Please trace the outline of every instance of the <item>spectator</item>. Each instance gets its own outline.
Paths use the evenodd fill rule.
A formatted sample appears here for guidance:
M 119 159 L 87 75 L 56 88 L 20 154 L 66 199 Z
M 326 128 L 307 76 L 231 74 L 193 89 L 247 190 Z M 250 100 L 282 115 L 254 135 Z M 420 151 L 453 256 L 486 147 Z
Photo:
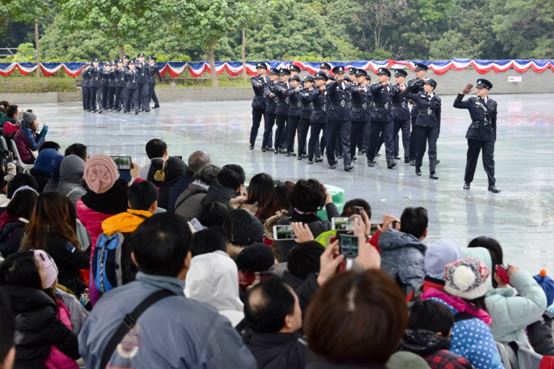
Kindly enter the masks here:
M 278 212 L 287 212 L 290 208 L 290 203 L 289 198 L 295 185 L 294 182 L 287 181 L 278 184 L 274 188 L 271 197 L 270 201 L 264 206 L 260 209 L 258 218 L 264 223 L 268 218 L 277 215 Z
M 11 309 L 16 318 L 16 345 L 15 368 L 28 368 L 47 369 L 46 362 L 51 352 L 51 348 L 55 347 L 62 353 L 73 359 L 79 359 L 77 336 L 57 318 L 57 305 L 53 298 L 43 290 L 52 285 L 52 271 L 43 269 L 42 265 L 37 262 L 33 251 L 24 251 L 10 256 L 0 264 L 0 292 L 4 293 L 10 301 Z
M 59 182 L 57 188 L 57 192 L 69 198 L 73 205 L 76 206 L 77 201 L 87 192 L 83 186 L 83 178 L 85 165 L 85 161 L 77 155 L 70 154 L 64 157 L 61 163 L 59 172 L 60 174 Z
M 152 183 L 158 187 L 162 186 L 165 180 L 165 159 L 160 158 L 156 158 L 151 160 L 146 180 Z
M 28 186 L 38 192 L 38 185 L 35 179 L 30 175 L 26 173 L 17 173 L 14 177 L 8 184 L 7 189 L 7 198 L 12 199 L 14 194 L 17 189 L 23 186 Z
M 0 215 L 0 255 L 6 257 L 18 251 L 25 232 L 25 227 L 33 217 L 38 197 L 38 192 L 31 187 L 27 186 L 23 186 L 17 189 L 5 212 Z
M 497 240 L 485 236 L 481 236 L 474 239 L 469 242 L 468 247 L 462 250 L 463 255 L 476 258 L 483 262 L 491 271 L 495 270 L 497 265 L 503 265 L 503 251 L 500 244 Z M 497 281 L 492 277 L 489 281 L 493 287 L 497 288 Z
M 52 149 L 45 149 L 40 152 L 35 162 L 33 167 L 30 172 L 35 179 L 38 185 L 38 192 L 42 193 L 45 186 L 52 176 L 53 174 L 55 164 L 53 160 L 57 157 L 62 157 L 56 150 Z
M 425 275 L 424 258 L 426 247 L 421 241 L 427 236 L 428 219 L 426 209 L 421 207 L 417 208 L 408 207 L 403 212 L 400 221 L 400 231 L 393 229 L 383 233 L 380 236 L 378 245 L 381 251 L 382 263 L 382 269 L 401 285 L 400 286 L 408 298 L 412 296 L 414 292 L 419 291 L 423 283 Z
M 15 320 L 8 302 L 3 293 L 0 296 L 0 316 L 2 316 L 2 325 L 0 325 L 0 368 L 5 369 L 12 369 L 14 364 L 15 358 Z
M 2 122 L 3 133 L 7 140 L 13 139 L 20 127 L 17 120 L 19 112 L 17 105 L 10 105 L 6 110 L 6 116 Z
M 424 358 L 432 369 L 472 369 L 473 367 L 466 358 L 455 354 L 449 351 L 451 331 L 455 323 L 454 317 L 448 308 L 442 304 L 435 301 L 427 300 L 425 301 L 416 301 L 410 309 L 409 328 L 404 335 L 403 341 L 400 348 L 403 351 L 408 351 L 419 355 Z
M 232 236 L 232 228 L 231 209 L 227 206 L 219 202 L 213 202 L 203 209 L 197 220 L 205 227 L 209 228 L 212 227 L 217 227 L 223 230 L 224 234 L 228 241 L 230 241 Z
M 53 160 L 52 163 L 52 174 L 50 178 L 44 187 L 42 191 L 43 192 L 57 192 L 57 188 L 60 180 L 60 170 L 61 164 L 64 158 L 64 157 L 60 155 L 56 155 Z
M 44 141 L 40 146 L 38 150 L 39 154 L 44 150 L 48 149 L 52 149 L 58 152 L 60 148 L 60 146 L 57 142 L 51 141 Z
M 356 214 L 360 215 L 360 210 L 363 209 L 366 213 L 369 219 L 371 219 L 372 213 L 370 204 L 365 200 L 357 198 L 358 199 L 353 199 L 346 202 L 343 208 L 343 210 L 340 216 L 343 217 L 349 217 Z
M 250 349 L 257 361 L 259 369 L 273 369 L 304 368 L 308 360 L 309 350 L 300 333 L 302 326 L 302 313 L 298 297 L 292 288 L 275 277 L 258 284 L 251 289 L 246 297 L 244 310 L 247 324 L 249 328 L 243 336 L 246 345 Z
M 86 285 L 81 278 L 79 269 L 89 269 L 89 255 L 83 251 L 76 234 L 76 217 L 75 210 L 69 199 L 57 193 L 45 193 L 40 196 L 37 203 L 36 212 L 29 224 L 21 246 L 22 251 L 34 249 L 44 250 L 51 255 L 59 269 L 59 283 L 72 291 L 76 296 L 80 296 L 86 289 Z
M 84 161 L 88 160 L 87 146 L 83 144 L 79 143 L 74 143 L 67 147 L 64 154 L 66 157 L 71 155 L 75 155 L 79 157 Z
M 175 205 L 175 213 L 190 221 L 191 220 L 198 217 L 204 208 L 202 201 L 206 195 L 209 187 L 217 180 L 217 176 L 220 170 L 217 166 L 209 164 L 194 173 L 194 180 L 182 194 L 178 196 Z
M 232 258 L 234 258 L 241 252 L 243 248 L 258 242 L 262 242 L 263 238 L 263 226 L 259 220 L 253 216 L 247 211 L 243 209 L 234 209 L 230 212 L 232 228 L 230 243 L 227 250 L 227 251 Z
M 488 288 L 487 280 L 490 274 L 489 269 L 482 263 L 476 259 L 467 257 L 446 265 L 444 273 L 445 287 L 444 291 L 431 288 L 421 296 L 425 300 L 431 299 L 447 306 L 454 316 L 456 321 L 452 330 L 451 351 L 455 354 L 465 357 L 477 369 L 504 369 L 493 337 L 489 327 L 493 321 L 486 309 L 485 298 Z
M 239 283 L 240 291 L 243 294 L 254 285 L 262 281 L 269 279 L 275 275 L 269 271 L 275 263 L 275 259 L 270 248 L 261 243 L 257 243 L 244 248 L 236 257 L 235 261 L 238 267 Z
M 442 290 L 444 289 L 444 266 L 461 258 L 461 251 L 458 245 L 453 240 L 442 239 L 432 243 L 427 249 L 425 254 L 424 265 L 426 273 L 423 284 L 423 292 L 424 292 L 431 288 Z
M 324 249 L 321 244 L 315 241 L 307 241 L 309 242 L 300 243 L 291 250 L 289 256 L 287 264 L 287 270 L 285 270 L 282 277 L 284 281 L 294 289 L 298 288 L 308 277 L 310 274 L 319 272 L 320 266 L 320 259 Z
M 193 256 L 185 285 L 185 296 L 208 304 L 216 309 L 235 326 L 244 318 L 243 305 L 239 296 L 238 270 L 235 263 L 225 251 L 226 240 L 222 232 L 216 229 L 205 229 L 194 234 L 192 245 Z
M 159 189 L 159 197 L 158 204 L 161 208 L 166 209 L 168 208 L 169 198 L 171 188 L 175 185 L 182 173 L 186 171 L 186 164 L 178 157 L 170 157 L 165 161 L 164 168 L 164 180 L 162 184 Z
M 298 222 L 307 224 L 311 231 L 313 236 L 316 237 L 322 233 L 331 229 L 331 225 L 330 221 L 332 217 L 339 217 L 338 211 L 330 196 L 323 185 L 315 179 L 299 180 L 295 185 L 289 198 L 291 209 L 287 218 L 280 222 L 280 224 L 289 224 L 292 222 Z M 279 262 L 287 262 L 290 250 L 297 244 L 293 241 L 275 241 L 277 247 L 279 258 Z M 328 220 L 321 220 L 316 212 L 324 206 L 327 212 Z
M 272 177 L 265 173 L 259 173 L 252 178 L 248 186 L 246 197 L 238 198 L 238 201 L 230 206 L 237 207 L 247 210 L 252 216 L 258 217 L 260 210 L 266 206 L 270 202 L 274 187 L 274 182 Z
M 35 160 L 35 156 L 33 152 L 38 150 L 38 149 L 43 142 L 48 131 L 48 126 L 44 125 L 40 133 L 37 133 L 39 127 L 39 123 L 35 114 L 26 112 L 23 114 L 23 118 L 20 129 L 15 133 L 14 140 L 16 143 L 17 149 L 22 161 L 27 164 L 33 164 Z
M 157 206 L 158 191 L 154 185 L 147 181 L 133 183 L 128 189 L 127 194 L 129 208 L 126 211 L 110 217 L 106 219 L 102 222 L 102 233 L 108 237 L 110 237 L 117 233 L 123 234 L 123 243 L 118 247 L 121 247 L 121 259 L 117 261 L 115 265 L 119 270 L 106 270 L 106 273 L 115 275 L 119 273 L 123 284 L 125 284 L 135 280 L 137 270 L 131 259 L 131 252 L 128 240 L 128 236 L 137 230 L 142 223 L 156 212 Z M 94 305 L 97 301 L 96 296 L 91 296 L 91 300 Z M 108 239 L 100 237 L 98 243 L 101 244 L 101 240 L 106 241 Z M 98 276 L 93 274 L 93 280 Z
M 140 171 L 140 178 L 147 179 L 149 173 L 152 160 L 158 159 L 162 159 L 164 162 L 169 157 L 167 149 L 167 145 L 162 139 L 154 138 L 147 142 L 145 149 L 148 158 L 151 162 L 142 167 Z
M 407 325 L 408 319 L 407 309 L 402 291 L 390 277 L 377 269 L 360 273 L 352 271 L 341 273 L 331 279 L 321 287 L 309 305 L 305 320 L 304 328 L 310 349 L 319 356 L 319 360 L 308 363 L 307 369 L 353 368 L 352 367 L 384 369 L 387 362 L 396 350 Z
M 552 323 L 554 319 L 552 304 L 554 301 L 554 281 L 551 277 L 547 275 L 545 269 L 541 269 L 540 273 L 534 276 L 533 277 L 545 292 L 547 309 L 543 314 L 542 318 L 527 327 L 527 334 L 530 343 L 536 353 L 543 355 L 554 356 L 554 340 L 553 336 Z
M 229 164 L 222 167 L 217 177 L 217 181 L 209 187 L 207 195 L 203 200 L 203 204 L 206 205 L 212 202 L 217 201 L 226 205 L 230 205 L 230 200 L 242 194 L 244 190 L 245 174 L 243 168 L 238 165 L 233 164 Z
M 197 172 L 205 166 L 211 164 L 211 159 L 209 155 L 201 151 L 196 151 L 190 155 L 188 159 L 187 168 L 181 175 L 175 185 L 171 188 L 169 196 L 168 207 L 169 212 L 175 212 L 175 205 L 177 200 L 184 191 L 188 189 L 195 179 L 194 176 L 196 172 Z
M 110 354 L 108 365 L 112 367 L 177 368 L 204 367 L 234 369 L 252 369 L 256 367 L 255 359 L 241 342 L 238 334 L 227 320 L 208 305 L 185 297 L 183 293 L 184 284 L 191 262 L 191 254 L 190 250 L 191 234 L 184 219 L 172 214 L 157 214 L 145 221 L 139 228 L 130 241 L 132 256 L 140 271 L 135 282 L 116 289 L 105 297 L 96 305 L 79 336 L 80 349 L 88 369 L 99 369 L 107 344 L 125 317 L 149 296 L 164 288 L 173 294 L 153 304 L 139 319 L 140 329 L 136 326 L 128 334 L 132 342 L 140 342 L 140 350 L 134 350 L 135 345 L 126 345 Z M 158 335 L 151 332 L 164 332 L 164 338 Z M 136 354 L 130 356 L 128 350 L 132 350 Z M 178 342 L 178 345 L 167 344 Z

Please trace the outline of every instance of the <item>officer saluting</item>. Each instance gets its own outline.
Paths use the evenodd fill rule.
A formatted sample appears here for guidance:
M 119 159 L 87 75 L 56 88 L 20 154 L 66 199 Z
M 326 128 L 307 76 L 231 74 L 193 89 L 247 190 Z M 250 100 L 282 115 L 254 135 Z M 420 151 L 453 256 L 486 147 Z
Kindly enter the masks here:
M 252 102 L 252 125 L 250 135 L 250 150 L 254 150 L 255 143 L 257 136 L 262 117 L 264 114 L 265 109 L 264 94 L 264 89 L 265 85 L 268 81 L 267 75 L 267 65 L 264 63 L 257 63 L 256 67 L 257 75 L 251 78 L 252 87 L 255 95 Z
M 494 167 L 494 147 L 496 139 L 497 103 L 492 99 L 488 97 L 489 90 L 493 87 L 492 83 L 485 79 L 477 79 L 477 97 L 471 97 L 467 101 L 463 101 L 464 95 L 470 93 L 473 86 L 468 84 L 455 100 L 453 106 L 460 109 L 468 109 L 472 121 L 466 134 L 468 145 L 467 158 L 464 182 L 464 189 L 469 190 L 473 179 L 480 151 L 482 150 L 484 169 L 488 177 L 488 190 L 493 193 L 498 193 L 501 191 L 495 186 Z
M 150 101 L 153 100 L 154 104 L 153 109 L 157 109 L 160 107 L 158 98 L 155 91 L 156 77 L 157 77 L 161 83 L 162 81 L 161 75 L 156 63 L 156 56 L 150 56 L 148 62 L 149 68 L 148 83 L 149 93 L 148 102 L 147 106 L 149 106 Z
M 419 63 L 415 63 L 415 70 L 416 78 L 408 81 L 407 89 L 409 93 L 413 93 L 418 94 L 423 92 L 423 88 L 424 82 L 426 78 L 426 73 L 428 68 L 425 64 Z M 415 166 L 416 150 L 415 137 L 413 133 L 415 131 L 415 127 L 418 113 L 417 106 L 414 106 L 411 111 L 411 128 L 412 134 L 410 138 L 410 154 L 411 164 Z

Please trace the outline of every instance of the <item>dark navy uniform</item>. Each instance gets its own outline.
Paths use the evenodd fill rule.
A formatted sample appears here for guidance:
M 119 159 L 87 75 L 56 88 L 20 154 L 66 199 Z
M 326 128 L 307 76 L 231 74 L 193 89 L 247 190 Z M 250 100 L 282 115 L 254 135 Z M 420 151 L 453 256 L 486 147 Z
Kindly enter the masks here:
M 286 126 L 288 115 L 289 106 L 288 101 L 288 91 L 290 87 L 289 83 L 281 81 L 270 86 L 271 91 L 276 95 L 276 107 L 275 112 L 276 118 L 276 129 L 274 143 L 274 153 L 286 153 Z M 280 75 L 291 73 L 287 69 L 280 69 Z
M 138 80 L 138 73 L 136 69 L 129 69 L 126 73 L 126 82 L 127 98 L 126 103 L 125 112 L 130 112 L 131 110 L 135 110 L 135 114 L 139 114 L 140 108 L 138 90 L 139 85 Z
M 412 134 L 415 130 L 415 126 L 418 113 L 417 106 L 413 105 L 411 112 L 411 127 L 412 135 L 410 138 L 410 159 L 415 160 L 416 153 L 415 136 Z M 423 92 L 423 86 L 425 77 L 420 78 L 415 78 L 408 81 L 407 90 L 410 93 L 418 94 Z M 415 63 L 415 71 L 427 71 L 428 67 L 424 64 L 420 63 Z
M 279 82 L 275 81 L 271 81 L 271 80 L 264 85 L 264 101 L 265 105 L 264 126 L 264 133 L 262 145 L 262 151 L 268 151 L 272 150 L 273 127 L 275 123 L 276 118 L 275 114 L 276 108 L 276 97 L 273 91 L 274 86 Z M 272 68 L 269 73 L 274 76 L 280 75 L 278 69 Z
M 149 63 L 148 86 L 148 101 L 147 105 L 149 108 L 150 100 L 154 102 L 153 108 L 155 109 L 159 108 L 159 101 L 156 94 L 155 88 L 156 82 L 157 77 L 161 84 L 162 80 L 161 75 L 158 67 L 156 63 L 156 59 L 154 56 L 150 56 L 149 61 L 153 61 L 153 63 Z
M 380 137 L 382 134 L 385 145 L 387 165 L 390 170 L 395 167 L 394 149 L 393 132 L 392 103 L 393 97 L 400 92 L 397 86 L 392 85 L 389 83 L 384 84 L 378 83 L 370 85 L 370 91 L 373 100 L 370 111 L 371 117 L 371 121 L 369 137 L 369 146 L 367 150 L 367 154 L 368 166 L 375 166 L 374 160 L 379 143 Z M 390 71 L 385 68 L 380 68 L 377 74 L 383 74 L 391 77 Z
M 101 77 L 100 74 L 100 70 L 98 66 L 94 66 L 89 69 L 90 78 L 89 85 L 89 111 L 93 112 L 97 112 L 97 103 L 96 99 L 97 91 L 99 83 Z M 97 59 L 93 59 L 93 63 L 98 63 Z
M 106 93 L 107 95 L 108 79 L 108 73 L 105 68 L 104 64 L 99 70 L 98 75 L 96 95 L 96 100 L 98 113 L 102 113 L 102 111 L 106 109 L 107 98 Z
M 327 119 L 327 146 L 326 153 L 329 166 L 333 168 L 337 165 L 337 161 L 335 157 L 335 150 L 337 146 L 337 140 L 343 157 L 344 169 L 348 171 L 352 170 L 350 147 L 351 128 L 350 111 L 350 83 L 338 77 L 337 80 L 333 81 L 326 86 L 328 100 Z M 337 66 L 333 68 L 334 75 L 341 76 L 344 72 L 343 66 Z
M 120 111 L 125 108 L 126 102 L 123 95 L 123 91 L 126 85 L 125 74 L 125 69 L 122 67 L 118 67 L 113 71 L 114 85 L 114 110 Z M 119 60 L 118 63 L 122 63 Z
M 107 93 L 106 101 L 107 99 L 106 108 L 110 110 L 114 109 L 115 84 L 114 73 L 115 62 L 110 63 L 110 70 L 108 73 Z
M 322 152 L 320 148 L 320 135 L 326 126 L 327 120 L 327 94 L 325 86 L 321 88 L 315 88 L 310 97 L 313 103 L 313 108 L 310 119 L 310 136 L 308 144 L 308 164 L 313 164 L 313 162 L 322 162 Z M 318 72 L 315 79 L 327 80 L 327 75 L 323 72 Z
M 371 97 L 369 89 L 369 84 L 361 84 L 353 83 L 351 90 L 351 120 L 352 124 L 351 143 L 351 153 L 353 160 L 356 156 L 356 148 L 364 152 L 367 148 L 370 119 L 369 113 L 369 109 L 371 102 Z M 363 76 L 368 78 L 367 72 L 363 70 L 358 70 L 355 76 Z
M 90 80 L 91 78 L 90 73 L 90 69 L 91 67 L 88 63 L 81 74 L 82 78 L 81 86 L 82 98 L 83 110 L 88 111 L 90 110 L 89 106 L 90 84 Z
M 434 179 L 438 179 L 435 170 L 437 162 L 437 141 L 439 133 L 441 117 L 441 99 L 434 93 L 428 94 L 424 92 L 419 94 L 405 93 L 406 97 L 412 100 L 416 105 L 418 113 L 416 120 L 416 124 L 414 133 L 416 149 L 416 159 L 415 163 L 417 175 L 421 175 L 421 170 L 422 160 L 425 153 L 427 143 L 429 147 L 428 152 L 429 160 L 430 178 Z M 437 83 L 434 80 L 430 79 L 424 82 L 431 85 L 435 88 Z
M 250 133 L 250 149 L 253 150 L 257 136 L 260 124 L 265 111 L 265 106 L 264 91 L 265 85 L 268 81 L 268 77 L 264 75 L 258 75 L 251 78 L 251 82 L 254 93 L 254 97 L 252 103 L 252 125 Z M 256 66 L 257 71 L 259 69 L 267 70 L 267 65 L 264 63 L 258 63 Z
M 149 68 L 148 64 L 140 61 L 136 63 L 137 84 L 138 98 L 139 109 L 147 112 L 150 111 L 149 104 L 149 86 L 148 84 Z M 137 58 L 143 58 L 145 54 L 140 53 Z
M 298 161 L 308 157 L 307 154 L 307 138 L 308 132 L 310 125 L 310 118 L 312 113 L 313 107 L 313 101 L 315 97 L 316 92 L 313 88 L 311 85 L 310 88 L 305 88 L 299 91 L 299 96 L 301 104 L 301 109 L 299 122 L 298 127 Z M 307 76 L 304 81 L 304 84 L 310 83 L 313 84 L 314 80 L 313 76 Z
M 482 156 L 483 166 L 488 178 L 489 191 L 496 193 L 501 192 L 495 186 L 495 174 L 494 147 L 496 139 L 497 121 L 497 102 L 489 97 L 471 97 L 467 101 L 463 101 L 464 95 L 459 93 L 453 104 L 454 108 L 468 109 L 471 117 L 471 123 L 466 134 L 466 138 L 468 142 L 467 159 L 465 173 L 465 189 L 469 189 L 469 185 L 473 180 L 478 158 L 482 150 Z M 486 88 L 490 90 L 493 84 L 484 79 L 477 80 L 477 88 Z
M 402 143 L 404 151 L 404 159 L 407 164 L 410 160 L 410 130 L 411 132 L 410 123 L 410 113 L 408 105 L 408 99 L 402 94 L 396 94 L 393 98 L 392 102 L 393 104 L 392 110 L 393 124 L 393 129 L 394 151 L 395 158 L 399 158 L 399 132 L 402 131 Z M 403 70 L 396 70 L 395 72 L 397 76 L 407 76 L 407 72 Z
M 299 84 L 296 88 L 290 87 L 287 93 L 288 95 L 289 110 L 287 119 L 286 132 L 286 144 L 287 156 L 294 156 L 294 144 L 300 118 L 302 107 L 302 103 L 300 97 L 300 92 L 301 88 Z M 300 83 L 300 78 L 296 75 L 291 77 L 291 81 L 296 81 Z

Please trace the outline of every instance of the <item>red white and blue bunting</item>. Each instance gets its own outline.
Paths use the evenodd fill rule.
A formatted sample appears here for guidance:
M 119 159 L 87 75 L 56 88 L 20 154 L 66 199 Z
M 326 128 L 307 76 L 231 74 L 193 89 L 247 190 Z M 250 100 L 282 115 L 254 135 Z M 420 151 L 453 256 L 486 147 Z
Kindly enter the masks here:
M 414 63 L 421 62 L 429 66 L 430 70 L 436 74 L 441 75 L 453 70 L 458 71 L 471 68 L 481 74 L 492 72 L 500 73 L 512 70 L 518 73 L 524 73 L 530 70 L 540 73 L 550 70 L 554 72 L 554 60 L 548 59 L 481 60 L 459 59 L 423 61 L 418 60 L 408 61 L 393 60 L 371 61 L 330 62 L 331 66 L 341 65 L 347 68 L 352 67 L 374 72 L 380 67 L 399 68 L 414 70 Z M 51 76 L 62 70 L 67 75 L 74 78 L 80 74 L 85 62 L 75 62 L 57 63 L 53 62 L 37 63 L 23 62 L 25 63 L 0 63 L 0 76 L 9 76 L 17 70 L 21 75 L 27 75 L 35 71 L 38 66 L 43 76 Z M 188 71 L 190 77 L 197 78 L 206 73 L 211 73 L 210 63 L 203 61 L 199 62 L 161 62 L 157 64 L 162 74 L 175 78 Z M 240 76 L 243 71 L 243 62 L 231 61 L 219 61 L 214 63 L 217 75 L 224 73 L 232 77 Z M 319 68 L 320 62 L 302 62 L 268 61 L 268 66 L 275 68 L 287 67 L 291 64 L 297 65 L 302 70 L 315 74 Z M 248 61 L 244 66 L 248 75 L 256 75 L 255 62 Z

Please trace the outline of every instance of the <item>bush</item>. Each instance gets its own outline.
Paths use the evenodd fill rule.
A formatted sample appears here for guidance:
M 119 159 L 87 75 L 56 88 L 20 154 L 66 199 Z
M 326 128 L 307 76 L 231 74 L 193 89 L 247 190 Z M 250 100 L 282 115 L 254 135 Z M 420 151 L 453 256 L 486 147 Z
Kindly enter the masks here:
M 68 77 L 45 77 L 37 78 L 33 76 L 12 76 L 8 77 L 0 77 L 2 82 L 0 84 L 0 93 L 34 93 L 57 92 L 73 92 L 78 91 L 76 84 L 76 80 Z

